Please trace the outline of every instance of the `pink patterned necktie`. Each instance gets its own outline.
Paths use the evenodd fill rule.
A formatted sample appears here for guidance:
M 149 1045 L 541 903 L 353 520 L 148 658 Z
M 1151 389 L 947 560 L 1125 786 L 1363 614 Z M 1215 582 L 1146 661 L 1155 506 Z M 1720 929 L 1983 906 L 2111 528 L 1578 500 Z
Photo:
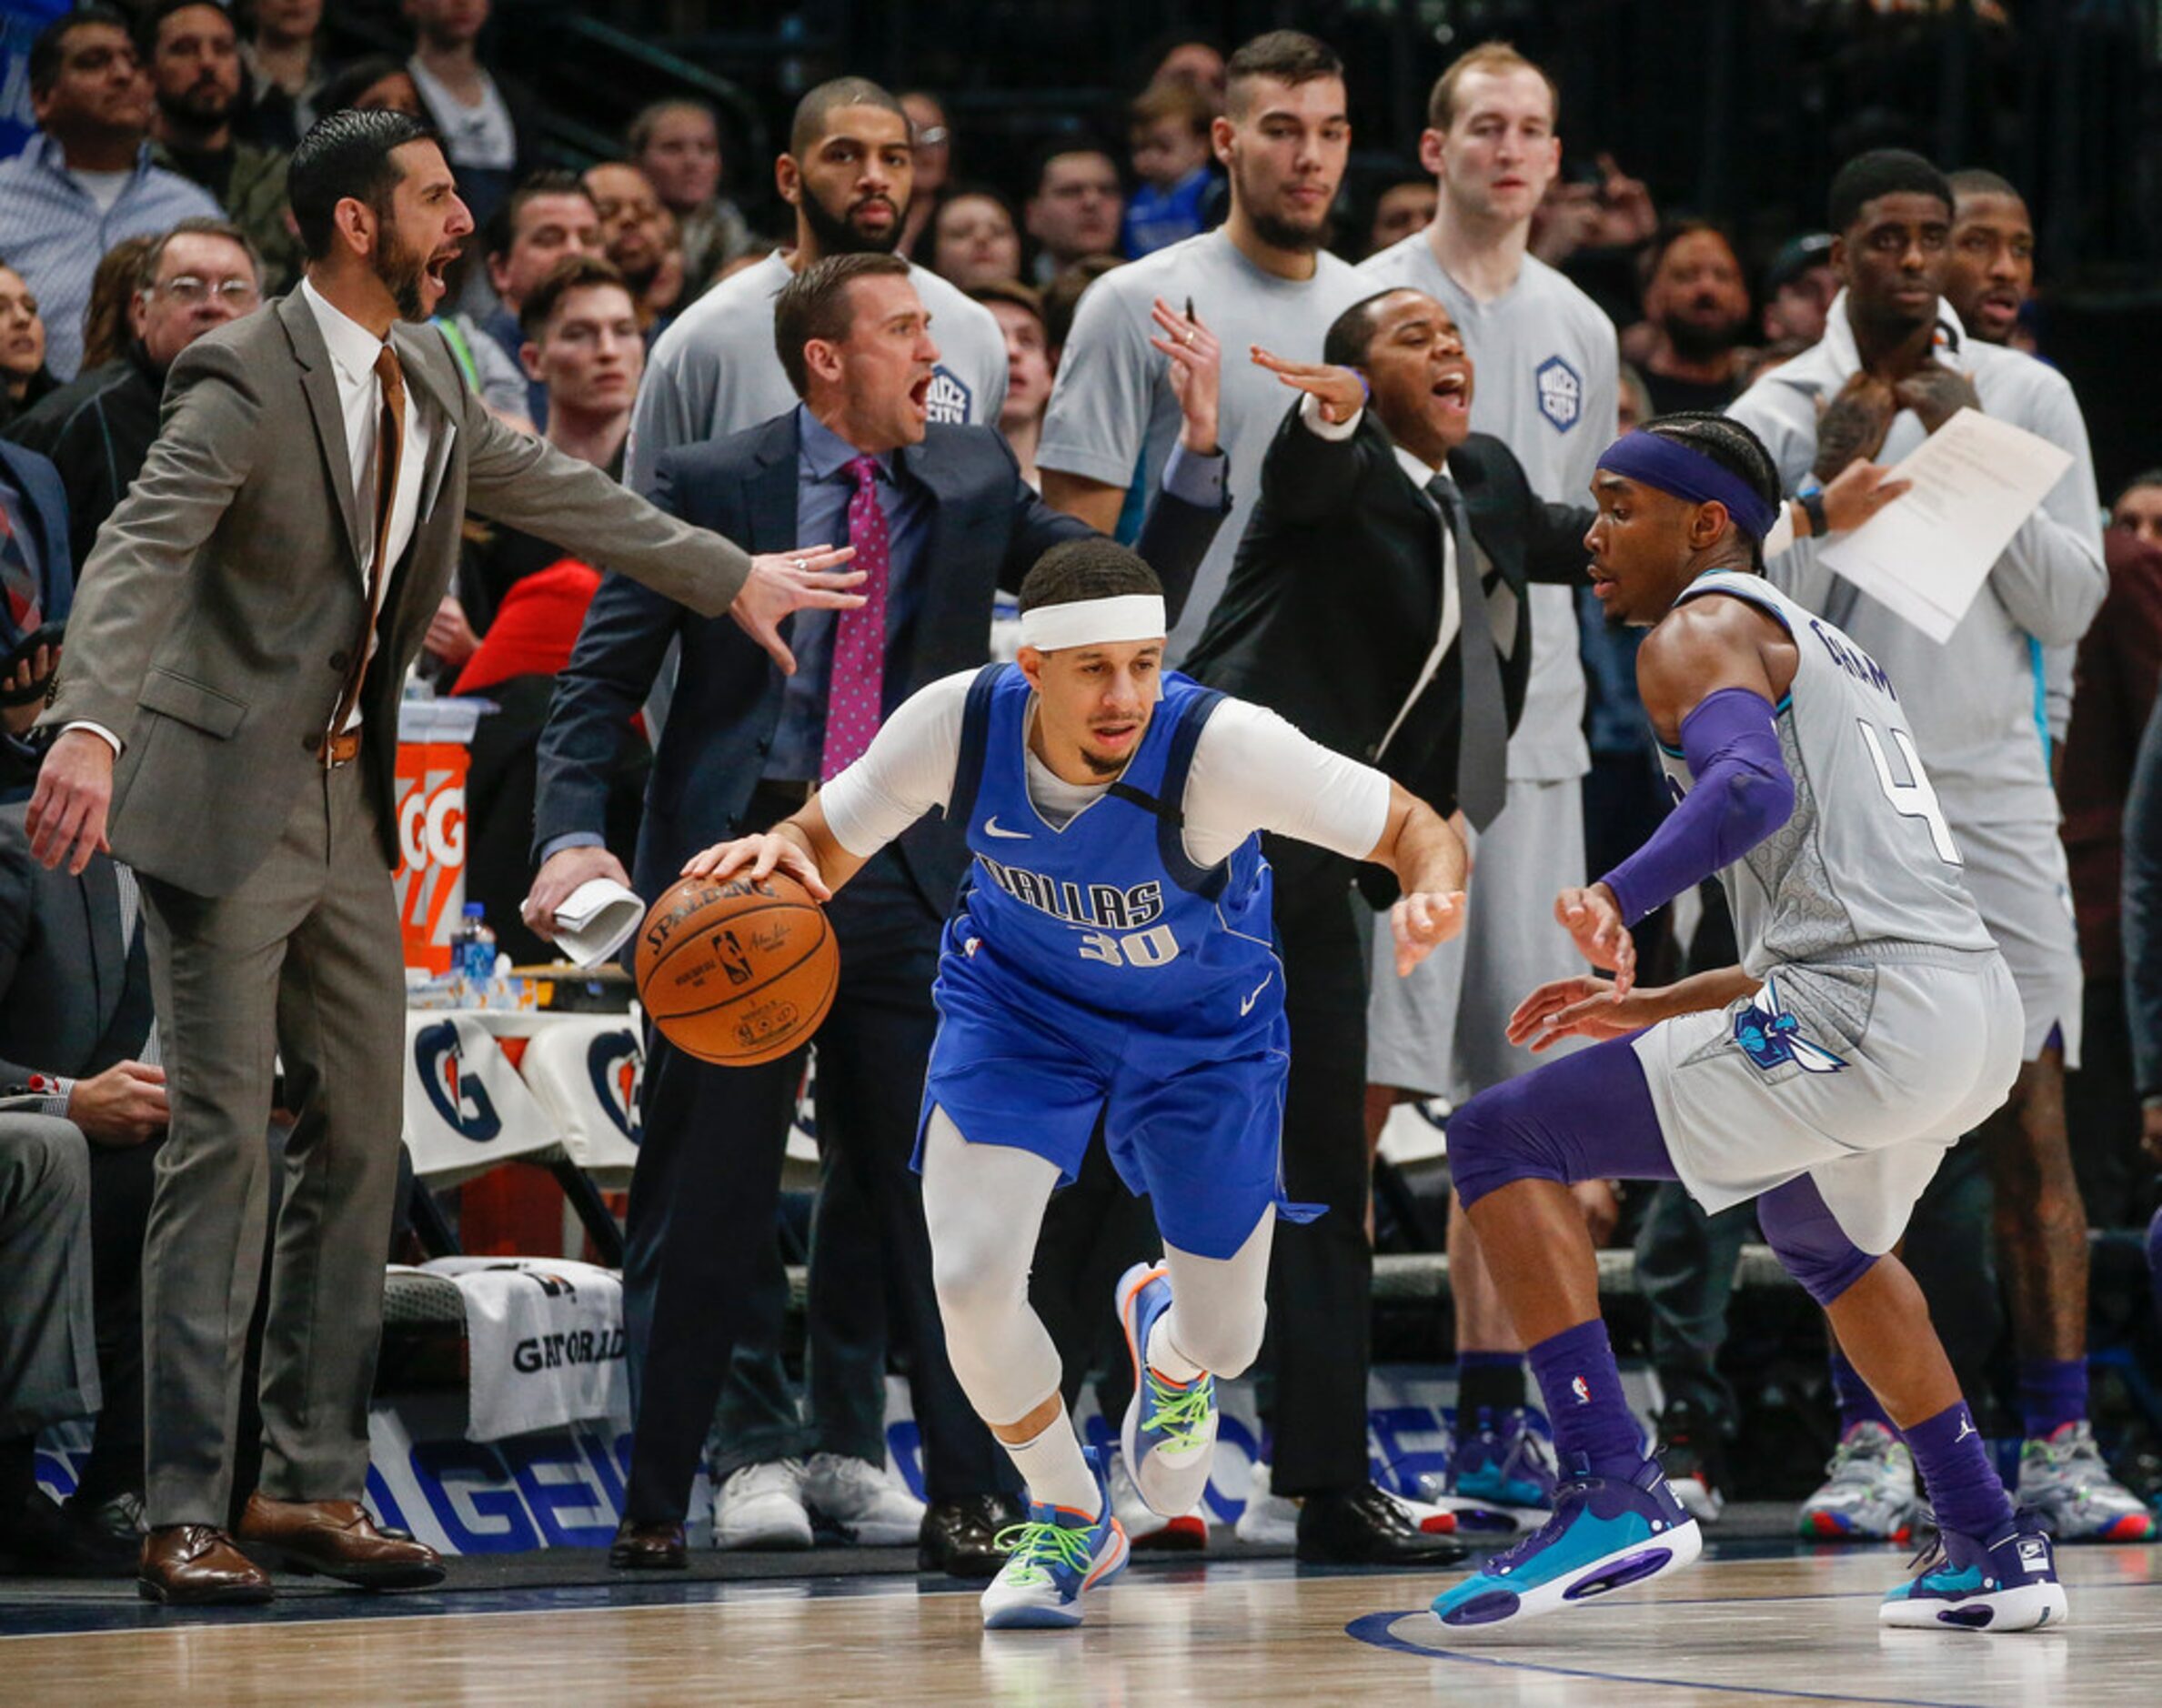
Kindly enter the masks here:
M 879 728 L 881 715 L 890 555 L 886 520 L 877 495 L 878 465 L 874 457 L 861 455 L 848 465 L 858 485 L 848 508 L 848 540 L 856 549 L 850 568 L 863 571 L 867 579 L 856 589 L 865 596 L 863 606 L 839 613 L 830 674 L 826 725 L 820 770 L 821 782 L 830 780 L 867 749 Z

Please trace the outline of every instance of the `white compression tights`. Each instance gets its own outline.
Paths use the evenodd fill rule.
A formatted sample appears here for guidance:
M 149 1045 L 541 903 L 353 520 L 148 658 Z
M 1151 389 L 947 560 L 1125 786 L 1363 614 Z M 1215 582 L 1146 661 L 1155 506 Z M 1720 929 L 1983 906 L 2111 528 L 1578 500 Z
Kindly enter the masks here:
M 1028 1301 L 1028 1279 L 1042 1216 L 1059 1176 L 1056 1165 L 1029 1151 L 999 1144 L 970 1144 L 942 1109 L 934 1109 L 927 1129 L 922 1178 L 924 1204 L 934 1267 L 934 1281 L 952 1367 L 973 1408 L 988 1423 L 1000 1428 L 1023 1419 L 1060 1389 L 1061 1368 L 1057 1350 Z M 1157 1331 L 1185 1361 L 1228 1378 L 1244 1371 L 1259 1352 L 1266 1321 L 1265 1289 L 1275 1216 L 1272 1208 L 1231 1259 L 1212 1259 L 1165 1248 L 1173 1301 Z

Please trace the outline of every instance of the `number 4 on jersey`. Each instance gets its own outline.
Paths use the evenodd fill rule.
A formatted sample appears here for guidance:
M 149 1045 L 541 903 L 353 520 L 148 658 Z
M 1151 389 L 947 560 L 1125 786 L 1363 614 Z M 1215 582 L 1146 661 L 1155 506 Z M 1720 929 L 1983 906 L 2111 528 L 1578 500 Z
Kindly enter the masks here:
M 1856 719 L 1863 738 L 1870 753 L 1881 787 L 1894 809 L 1903 816 L 1919 819 L 1928 827 L 1936 852 L 1947 864 L 1964 864 L 1934 789 L 1909 734 L 1898 727 L 1889 727 L 1886 732 L 1898 750 L 1909 780 L 1896 779 L 1878 728 L 1867 719 Z

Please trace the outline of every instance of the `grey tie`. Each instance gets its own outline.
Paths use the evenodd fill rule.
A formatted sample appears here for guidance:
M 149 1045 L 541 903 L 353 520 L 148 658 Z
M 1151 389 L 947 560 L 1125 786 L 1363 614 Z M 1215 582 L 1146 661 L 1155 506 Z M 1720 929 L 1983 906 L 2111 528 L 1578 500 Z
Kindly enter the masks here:
M 1436 473 L 1424 488 L 1440 510 L 1443 526 L 1453 538 L 1460 618 L 1458 649 L 1462 688 L 1456 772 L 1456 800 L 1475 829 L 1484 830 L 1503 808 L 1506 790 L 1507 717 L 1499 663 L 1486 603 L 1483 574 L 1489 561 L 1473 537 L 1462 492 L 1446 473 Z

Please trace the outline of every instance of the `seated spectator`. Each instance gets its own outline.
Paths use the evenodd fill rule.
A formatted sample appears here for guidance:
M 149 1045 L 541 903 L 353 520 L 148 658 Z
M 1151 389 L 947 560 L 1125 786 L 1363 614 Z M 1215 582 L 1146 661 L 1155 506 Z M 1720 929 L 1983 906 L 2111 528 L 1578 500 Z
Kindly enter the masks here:
M 1121 227 L 1122 248 L 1127 258 L 1137 258 L 1199 234 L 1209 226 L 1208 206 L 1214 185 L 1211 136 L 1212 110 L 1202 94 L 1182 83 L 1164 82 L 1151 86 L 1130 105 L 1128 119 L 1131 166 L 1138 186 L 1125 208 Z
M 2125 852 L 2125 804 L 2132 787 L 2139 742 L 2155 706 L 2162 662 L 2162 469 L 2138 475 L 2114 502 L 2103 548 L 2111 586 L 2102 606 L 2077 647 L 2070 723 L 2064 742 L 2057 789 L 2084 981 L 2081 1066 L 2067 1075 L 2066 1103 L 2074 1164 L 2090 1225 L 2124 1228 L 2145 1219 L 2147 1176 L 2138 1150 L 2141 1117 L 2125 1010 L 2122 895 Z
M 72 380 L 79 371 L 83 322 L 97 263 L 108 247 L 128 236 L 166 231 L 184 218 L 224 216 L 216 201 L 196 185 L 151 163 L 149 140 L 150 97 L 123 14 L 94 3 L 63 15 L 40 33 L 29 55 L 30 95 L 41 133 L 17 156 L 0 164 L 0 254 L 37 296 L 47 328 L 47 365 L 59 380 Z
M 85 314 L 83 371 L 102 367 L 123 354 L 132 333 L 130 319 L 138 273 L 148 252 L 162 240 L 163 233 L 126 239 L 106 254 L 94 275 L 89 306 Z
M 152 116 L 153 159 L 204 188 L 249 237 L 261 259 L 265 291 L 275 296 L 298 276 L 300 258 L 298 238 L 287 216 L 287 156 L 236 138 L 234 123 L 240 109 L 242 77 L 237 39 L 231 18 L 218 0 L 157 0 L 142 15 L 137 33 L 138 52 L 150 72 L 156 104 Z
M 675 216 L 689 296 L 699 295 L 722 266 L 747 248 L 751 236 L 739 207 L 721 193 L 724 170 L 719 120 L 713 109 L 702 102 L 676 98 L 649 105 L 634 118 L 627 133 L 632 163 L 643 172 L 662 203 Z
M 558 673 L 566 664 L 600 578 L 597 571 L 530 536 L 498 527 L 485 551 L 468 555 L 458 584 L 484 636 L 456 679 L 454 693 L 484 693 L 502 709 L 483 719 L 473 743 L 468 780 L 468 897 L 483 903 L 498 933 L 498 947 L 517 962 L 552 959 L 554 952 L 527 929 L 518 910 L 529 883 L 537 747 Z M 634 302 L 618 272 L 598 257 L 574 256 L 560 262 L 526 298 L 526 370 L 548 390 L 548 439 L 554 447 L 618 477 L 645 354 Z M 624 744 L 611 783 L 607 844 L 626 860 L 635 850 L 647 762 L 643 738 Z
M 601 221 L 591 196 L 576 174 L 550 168 L 529 176 L 514 190 L 485 228 L 484 241 L 488 279 L 499 306 L 482 324 L 482 329 L 512 362 L 519 364 L 526 339 L 518 319 L 527 296 L 567 255 L 602 253 Z M 537 380 L 528 387 L 525 413 L 537 427 L 545 425 L 546 394 Z
M 182 350 L 206 332 L 255 310 L 262 301 L 256 258 L 244 233 L 223 219 L 190 219 L 150 244 L 137 274 L 129 310 L 130 335 L 125 353 L 55 392 L 6 430 L 10 438 L 51 458 L 66 490 L 70 548 L 77 564 L 85 563 L 98 530 L 128 491 L 156 436 L 165 375 Z
M 515 81 L 497 76 L 481 62 L 477 45 L 490 15 L 490 0 L 403 0 L 403 11 L 416 33 L 416 49 L 407 65 L 428 119 L 440 136 L 446 158 L 456 172 L 459 192 L 478 226 L 485 224 L 515 185 L 538 167 L 539 114 L 531 97 Z
M 912 197 L 904 216 L 898 252 L 910 258 L 922 261 L 919 249 L 927 227 L 954 176 L 950 126 L 940 98 L 925 90 L 905 91 L 899 98 L 910 126 L 914 176 Z
M 996 191 L 978 186 L 964 186 L 953 191 L 938 206 L 932 221 L 929 267 L 963 291 L 973 292 L 989 284 L 1019 278 L 1022 268 L 1020 235 L 1010 206 Z
M 1052 379 L 1040 294 L 1027 286 L 1011 280 L 979 286 L 969 294 L 991 310 L 1004 336 L 1008 358 L 1007 389 L 999 421 L 1000 430 L 1018 461 L 1022 477 L 1032 489 L 1041 490 L 1035 457 Z
M 91 1184 L 81 1135 L 63 1120 L 13 1110 L 0 1113 L 0 1571 L 15 1575 L 129 1577 L 136 1572 L 137 1547 L 105 1533 L 75 1505 L 56 1508 L 35 1483 L 35 1442 L 41 1428 L 99 1412 L 103 1401 L 94 1356 Z
M 1056 273 L 1085 258 L 1118 255 L 1122 196 L 1117 166 L 1110 153 L 1092 144 L 1068 139 L 1048 145 L 1040 151 L 1031 193 L 1023 209 L 1026 231 L 1038 247 L 1033 274 L 1038 284 L 1047 283 Z
M 1433 177 L 1407 172 L 1383 188 L 1375 204 L 1364 256 L 1373 256 L 1432 225 L 1438 206 L 1438 189 Z
M 325 0 L 254 0 L 252 35 L 239 45 L 244 78 L 240 130 L 246 139 L 266 148 L 289 153 L 312 126 L 317 114 L 317 101 L 328 75 L 318 45 Z
M 2110 532 L 2126 535 L 2146 544 L 2162 546 L 2162 469 L 2154 469 L 2135 477 L 2120 495 L 2112 507 Z
M 81 875 L 48 870 L 32 857 L 21 804 L 0 810 L 0 1096 L 38 1098 L 37 1113 L 65 1120 L 87 1146 L 91 1214 L 87 1242 L 94 1281 L 96 1364 L 103 1395 L 90 1456 L 70 1504 L 81 1520 L 109 1534 L 133 1539 L 139 1528 L 146 1478 L 141 1257 L 149 1212 L 155 1162 L 170 1120 L 136 879 L 106 853 L 95 854 Z
M 1766 355 L 1783 361 L 1815 345 L 1823 337 L 1830 306 L 1840 287 L 1840 277 L 1830 259 L 1834 240 L 1830 234 L 1817 233 L 1796 237 L 1782 246 L 1767 268 L 1763 286 L 1761 325 Z
M 1150 84 L 1178 83 L 1194 89 L 1209 103 L 1212 117 L 1222 112 L 1227 81 L 1227 61 L 1220 47 L 1207 40 L 1194 37 L 1172 40 L 1158 58 L 1149 78 Z
M 1644 257 L 1643 321 L 1622 335 L 1623 353 L 1639 367 L 1648 388 L 1654 416 L 1686 410 L 1720 410 L 1737 397 L 1742 387 L 1740 350 L 1748 335 L 1751 306 L 1741 265 L 1729 238 L 1716 226 L 1704 221 L 1682 221 L 1662 231 Z
M 636 303 L 618 270 L 599 256 L 566 256 L 528 296 L 523 310 L 521 359 L 526 374 L 548 393 L 547 440 L 557 447 L 621 479 L 631 411 L 644 371 L 646 350 L 638 335 Z M 560 549 L 514 529 L 494 528 L 491 550 L 468 558 L 458 580 L 469 620 L 478 633 L 490 633 L 496 611 L 517 582 L 561 558 Z
M 57 383 L 45 364 L 46 334 L 35 296 L 18 273 L 0 263 L 0 431 L 55 388 Z
M 603 251 L 631 290 L 649 346 L 665 327 L 682 297 L 682 276 L 679 259 L 670 278 L 671 221 L 651 184 L 639 168 L 626 161 L 598 165 L 586 171 L 583 181 L 598 211 Z
M 5 521 L 5 539 L 0 546 L 0 654 L 11 654 L 45 628 L 65 623 L 71 606 L 74 588 L 65 499 L 58 475 L 45 457 L 0 441 L 0 514 Z M 35 780 L 45 742 L 30 732 L 59 662 L 59 648 L 39 645 L 0 681 L 0 799 L 25 799 Z
M 317 116 L 347 108 L 365 111 L 392 110 L 426 121 L 429 116 L 414 76 L 405 64 L 387 55 L 371 55 L 347 65 L 325 83 L 317 96 Z

